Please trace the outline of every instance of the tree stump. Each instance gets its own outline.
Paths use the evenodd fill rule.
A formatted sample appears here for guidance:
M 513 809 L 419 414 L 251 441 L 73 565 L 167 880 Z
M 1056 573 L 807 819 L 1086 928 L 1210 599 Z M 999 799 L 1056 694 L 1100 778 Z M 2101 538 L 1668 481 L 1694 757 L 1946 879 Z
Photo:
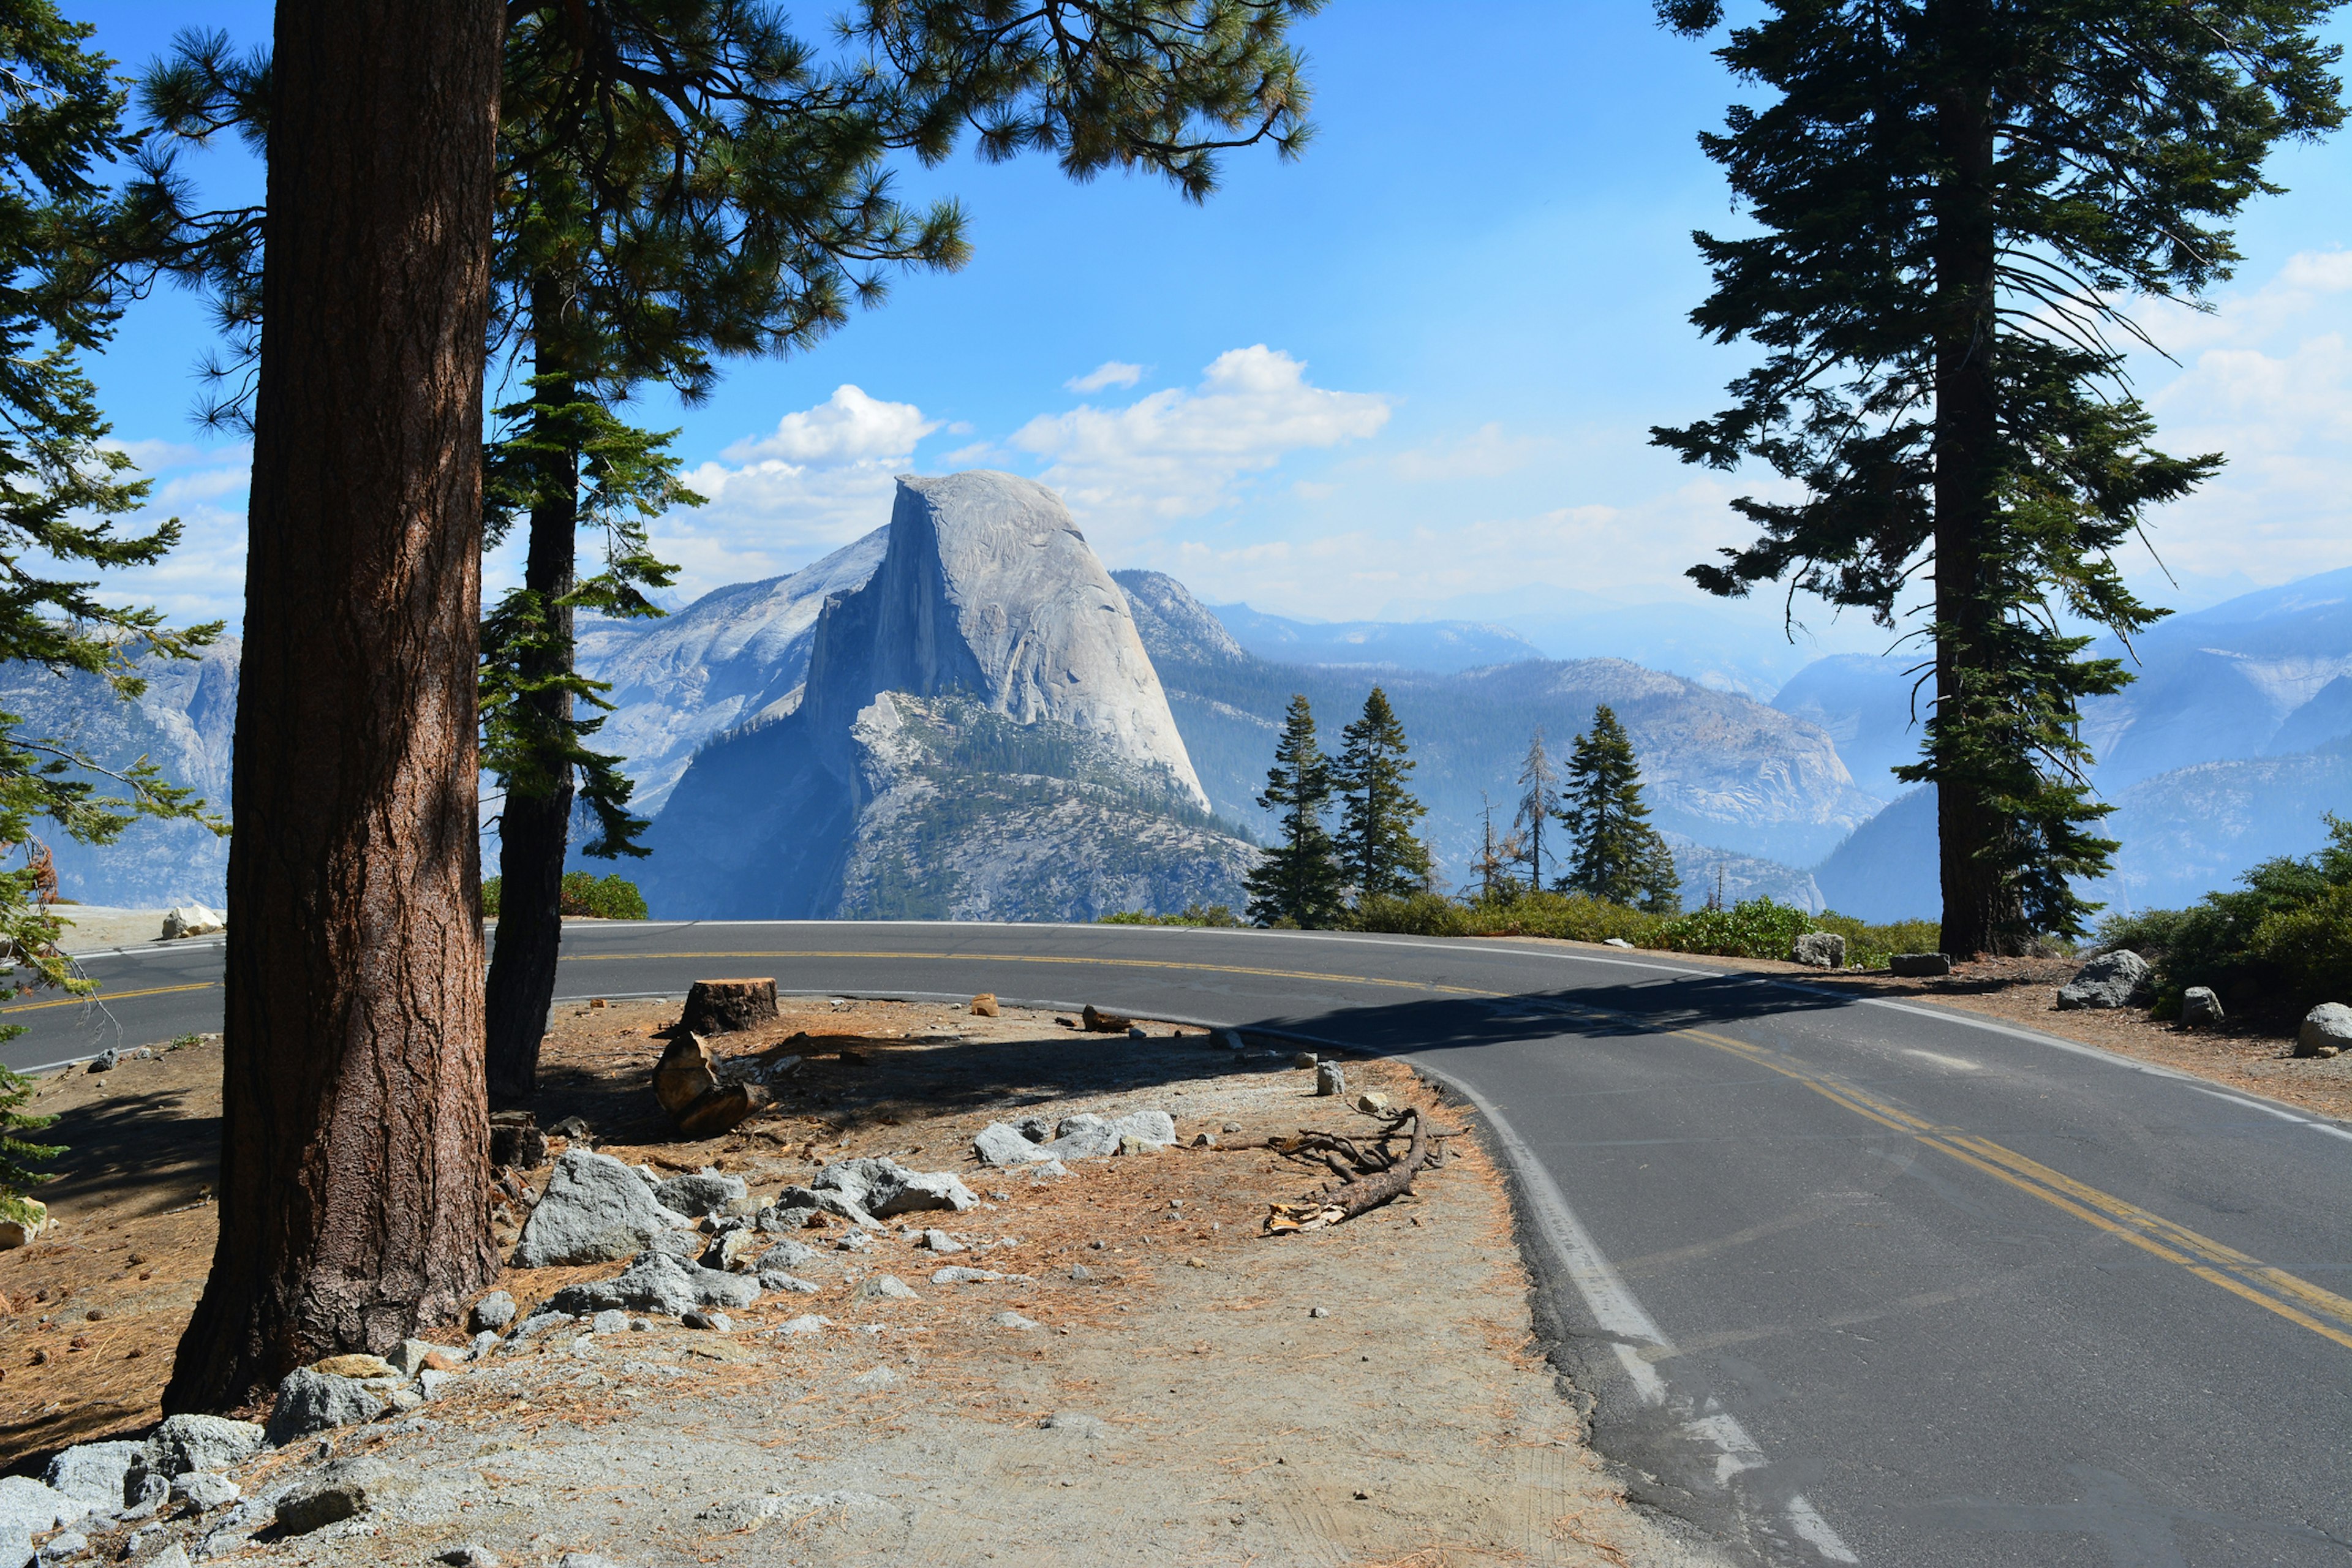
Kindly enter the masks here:
M 523 1110 L 495 1111 L 489 1119 L 489 1155 L 491 1166 L 532 1170 L 547 1162 L 547 1142 L 545 1134 L 536 1126 L 534 1113 Z
M 738 1031 L 780 1016 L 773 978 L 704 979 L 691 985 L 680 1026 L 693 1034 L 709 1035 Z
M 1082 1015 L 1084 1030 L 1091 1033 L 1125 1034 L 1131 1026 L 1132 1020 L 1126 1016 L 1101 1012 L 1089 1003 L 1084 1007 Z

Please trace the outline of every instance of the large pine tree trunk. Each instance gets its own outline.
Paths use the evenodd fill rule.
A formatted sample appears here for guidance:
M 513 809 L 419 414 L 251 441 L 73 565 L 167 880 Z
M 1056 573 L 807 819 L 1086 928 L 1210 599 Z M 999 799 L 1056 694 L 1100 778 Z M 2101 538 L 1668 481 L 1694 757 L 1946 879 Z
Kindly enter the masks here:
M 1936 741 L 1943 950 L 1958 959 L 1993 949 L 2018 921 L 2014 894 L 2005 891 L 1999 866 L 1981 854 L 2007 831 L 1958 745 L 1969 677 L 1992 655 L 1986 634 L 1996 612 L 1985 578 L 1984 556 L 1998 521 L 1999 416 L 1995 363 L 1995 271 L 1998 238 L 1993 196 L 1994 123 L 1989 72 L 1979 65 L 1990 44 L 1990 19 L 1982 0 L 1942 0 L 1936 12 L 1943 59 L 1936 126 L 1948 166 L 1936 199 L 1935 550 L 1937 712 L 1942 721 Z
M 552 769 L 547 788 L 532 792 L 508 785 L 500 810 L 500 909 L 486 997 L 489 1092 L 492 1103 L 506 1107 L 528 1102 L 535 1094 L 538 1059 L 552 998 L 561 939 L 560 892 L 575 789 L 569 763 Z M 530 518 L 524 588 L 541 598 L 553 638 L 534 675 L 567 676 L 572 668 L 573 610 L 555 603 L 575 586 L 578 456 L 567 448 L 546 456 L 552 468 Z M 534 404 L 553 410 L 575 396 L 555 327 L 562 309 L 556 288 L 544 284 L 533 289 L 532 312 L 541 330 Z M 567 688 L 534 693 L 538 732 L 551 736 L 566 732 L 573 713 L 573 696 Z
M 297 1365 L 329 1352 L 385 1350 L 421 1327 L 447 1321 L 496 1269 L 487 1211 L 475 760 L 481 399 L 502 8 L 497 0 L 341 0 L 277 7 L 264 296 L 243 658 L 235 747 L 219 1234 L 213 1267 L 163 1398 L 169 1411 L 240 1404 Z

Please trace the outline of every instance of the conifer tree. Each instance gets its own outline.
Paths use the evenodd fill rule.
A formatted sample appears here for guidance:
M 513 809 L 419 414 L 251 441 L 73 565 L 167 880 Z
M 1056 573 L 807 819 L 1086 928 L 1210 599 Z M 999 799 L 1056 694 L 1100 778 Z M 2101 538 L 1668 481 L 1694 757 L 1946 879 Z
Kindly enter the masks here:
M 2160 616 L 2126 589 L 2114 559 L 2158 506 L 2186 494 L 2220 467 L 2219 455 L 2178 458 L 2152 449 L 2153 420 L 2125 381 L 2123 349 L 2144 337 L 2125 310 L 2134 296 L 2193 301 L 2238 260 L 2227 223 L 2257 191 L 2271 147 L 2338 124 L 2337 51 L 2313 34 L 2337 0 L 2222 0 L 2190 6 L 2144 0 L 1905 0 L 1894 5 L 1768 0 L 1759 19 L 1733 28 L 1717 56 L 1756 90 L 1702 146 L 1724 168 L 1758 233 L 1731 240 L 1696 235 L 1716 287 L 1691 319 L 1718 342 L 1748 337 L 1764 351 L 1719 416 L 1653 437 L 1687 460 L 1728 469 L 1758 458 L 1801 491 L 1793 500 L 1737 500 L 1759 538 L 1689 574 L 1708 591 L 1733 597 L 1779 579 L 1892 626 L 1907 584 L 1931 574 L 1934 703 L 1921 760 L 1900 776 L 1938 785 L 1944 947 L 1955 955 L 2020 951 L 2041 931 L 2077 934 L 2089 910 L 2069 885 L 2104 873 L 2116 845 L 2095 831 L 2108 807 L 2089 798 L 2078 707 L 2129 680 L 2120 660 L 2085 658 L 2085 622 L 2128 639 Z M 1721 0 L 1661 0 L 1667 25 L 1696 36 L 1722 22 Z
M 1307 698 L 1299 693 L 1292 698 L 1265 790 L 1256 804 L 1277 814 L 1280 839 L 1247 877 L 1249 919 L 1265 927 L 1286 921 L 1308 930 L 1334 925 L 1343 911 L 1343 873 L 1323 818 L 1335 793 L 1332 764 L 1320 750 Z
M 1525 834 L 1525 855 L 1529 869 L 1528 891 L 1538 891 L 1542 887 L 1544 824 L 1557 815 L 1559 800 L 1558 790 L 1559 775 L 1546 751 L 1543 731 L 1539 726 L 1535 731 L 1518 779 L 1522 792 L 1513 826 Z
M 1561 889 L 1658 913 L 1679 912 L 1679 879 L 1669 847 L 1648 822 L 1634 748 L 1610 706 L 1597 706 L 1591 731 L 1575 737 L 1559 816 L 1570 836 L 1570 867 L 1559 882 Z
M 1355 886 L 1358 899 L 1405 896 L 1421 889 L 1429 879 L 1432 858 L 1412 829 L 1426 809 L 1405 787 L 1415 764 L 1409 755 L 1406 735 L 1381 688 L 1375 686 L 1368 696 L 1360 717 L 1343 730 L 1343 747 L 1334 778 L 1341 797 L 1342 825 L 1339 847 L 1346 874 Z
M 10 0 L 0 7 L 0 661 L 97 677 L 125 702 L 144 690 L 131 663 L 138 655 L 188 658 L 219 633 L 218 623 L 174 631 L 155 610 L 109 603 L 81 574 L 156 564 L 181 537 L 176 519 L 145 532 L 120 533 L 111 521 L 139 510 L 150 487 L 129 477 L 131 458 L 103 440 L 110 433 L 80 359 L 110 340 L 120 315 L 90 262 L 106 206 L 94 170 L 131 152 L 110 60 L 85 47 L 94 29 L 65 20 L 47 0 Z M 170 784 L 150 761 L 110 771 L 66 740 L 28 731 L 23 716 L 0 712 L 0 994 L 40 984 L 91 992 L 55 947 L 63 927 L 54 912 L 54 871 L 36 832 L 55 831 L 85 843 L 109 844 L 140 816 L 209 819 L 189 792 Z M 23 1082 L 0 1072 L 0 1196 L 16 1193 L 49 1152 L 6 1131 L 37 1125 L 18 1114 Z M 7 1025 L 0 1041 L 23 1032 Z

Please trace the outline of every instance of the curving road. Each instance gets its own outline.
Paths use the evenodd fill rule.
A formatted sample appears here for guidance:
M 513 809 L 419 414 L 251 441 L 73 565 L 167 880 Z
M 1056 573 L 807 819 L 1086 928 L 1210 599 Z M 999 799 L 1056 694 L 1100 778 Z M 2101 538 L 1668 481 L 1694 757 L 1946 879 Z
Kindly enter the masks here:
M 2352 1564 L 2352 1129 L 2100 1052 L 1928 1007 L 1850 999 L 1641 954 L 1612 956 L 1530 943 L 1150 928 L 859 923 L 656 923 L 568 928 L 560 994 L 677 994 L 705 973 L 763 973 L 789 990 L 1076 1003 L 1407 1055 L 1477 1102 L 1515 1164 L 1559 1354 L 1594 1404 L 1595 1443 L 1628 1468 L 1634 1493 L 1766 1563 L 1984 1565 Z M 211 943 L 89 957 L 103 1003 L 0 1006 L 0 1022 L 28 1026 L 0 1051 L 22 1067 L 220 1026 L 220 946 Z

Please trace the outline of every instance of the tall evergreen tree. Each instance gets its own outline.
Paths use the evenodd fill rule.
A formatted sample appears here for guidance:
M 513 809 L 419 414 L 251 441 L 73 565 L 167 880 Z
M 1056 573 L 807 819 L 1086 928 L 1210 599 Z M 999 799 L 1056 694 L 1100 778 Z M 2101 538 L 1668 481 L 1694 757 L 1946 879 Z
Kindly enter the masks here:
M 1331 763 L 1321 751 L 1307 699 L 1302 693 L 1292 698 L 1259 806 L 1277 814 L 1281 838 L 1247 877 L 1249 919 L 1263 926 L 1286 921 L 1309 930 L 1334 925 L 1343 911 L 1343 872 L 1324 819 L 1336 787 Z
M 1368 696 L 1360 717 L 1343 730 L 1343 747 L 1334 773 L 1343 812 L 1339 848 L 1346 873 L 1360 898 L 1410 895 L 1424 887 L 1432 869 L 1429 853 L 1412 829 L 1427 810 L 1406 788 L 1414 763 L 1408 754 L 1406 735 L 1381 688 L 1375 686 Z
M 1525 852 L 1529 870 L 1528 890 L 1541 890 L 1544 851 L 1543 831 L 1545 824 L 1557 815 L 1559 802 L 1558 773 L 1548 753 L 1541 727 L 1535 731 L 1518 779 L 1522 792 L 1513 826 L 1525 833 Z
M 1733 29 L 1717 57 L 1759 92 L 1701 144 L 1724 168 L 1759 232 L 1735 240 L 1696 236 L 1716 286 L 1692 320 L 1717 342 L 1751 338 L 1765 353 L 1717 417 L 1653 436 L 1687 460 L 1728 468 L 1759 458 L 1802 491 L 1791 501 L 1737 500 L 1759 539 L 1690 574 L 1707 591 L 1730 596 L 1778 579 L 1893 626 L 1906 584 L 1931 573 L 1935 703 L 1921 759 L 1900 776 L 1938 784 L 1944 948 L 1958 955 L 2020 950 L 2037 931 L 2078 932 L 2089 910 L 2069 885 L 2104 873 L 2115 845 L 2095 832 L 2108 806 L 2090 800 L 2076 717 L 2083 699 L 2118 690 L 2130 677 L 2064 625 L 2090 623 L 2127 639 L 2161 616 L 2126 589 L 2113 560 L 2158 505 L 2184 495 L 2220 467 L 2220 457 L 2170 458 L 2149 447 L 2154 423 L 2125 381 L 2122 346 L 2142 336 L 2123 310 L 2133 296 L 2194 300 L 2238 259 L 2226 223 L 2264 184 L 2262 166 L 2280 139 L 2314 137 L 2341 121 L 2335 49 L 2313 34 L 2337 0 L 2221 0 L 2190 6 L 2142 0 L 1768 1 L 1759 20 Z M 1721 0 L 1661 0 L 1664 20 L 1695 36 L 1722 22 Z
M 156 611 L 106 602 L 79 574 L 155 564 L 179 540 L 176 520 L 146 532 L 119 533 L 110 521 L 138 510 L 149 491 L 121 448 L 100 444 L 109 432 L 80 357 L 109 341 L 119 317 L 89 265 L 105 205 L 94 170 L 130 153 L 111 60 L 86 47 L 92 27 L 66 21 L 47 0 L 0 0 L 0 661 L 100 678 L 125 702 L 144 689 L 131 662 L 136 654 L 187 658 L 219 632 L 218 624 L 173 631 Z M 94 989 L 58 951 L 53 873 L 37 832 L 55 831 L 86 843 L 110 843 L 138 816 L 200 816 L 203 805 L 146 763 L 110 771 L 64 738 L 30 731 L 23 716 L 0 712 L 0 994 L 45 984 L 83 994 Z M 0 1201 L 19 1195 L 56 1149 L 17 1137 L 48 1120 L 21 1112 L 28 1080 L 0 1068 Z M 0 1041 L 24 1032 L 0 1026 Z
M 262 308 L 241 675 L 235 735 L 218 1238 L 204 1291 L 182 1340 L 163 1402 L 173 1413 L 245 1404 L 299 1365 L 341 1352 L 383 1352 L 423 1329 L 447 1323 L 498 1271 L 487 1186 L 476 764 L 484 380 L 503 5 L 497 0 L 340 0 L 276 9 Z
M 1642 797 L 1638 762 L 1629 736 L 1609 705 L 1597 706 L 1591 731 L 1575 737 L 1559 816 L 1570 836 L 1570 868 L 1559 882 L 1562 889 L 1660 914 L 1679 911 L 1679 881 L 1670 849 L 1648 821 L 1648 809 Z

